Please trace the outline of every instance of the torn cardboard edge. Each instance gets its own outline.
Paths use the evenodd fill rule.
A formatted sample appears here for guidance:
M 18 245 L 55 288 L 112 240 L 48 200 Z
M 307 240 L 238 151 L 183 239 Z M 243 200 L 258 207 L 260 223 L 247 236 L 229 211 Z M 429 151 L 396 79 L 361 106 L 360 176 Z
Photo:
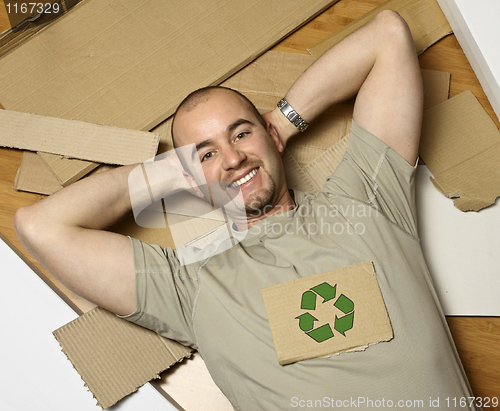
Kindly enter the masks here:
M 333 46 L 375 17 L 380 11 L 388 9 L 398 12 L 404 19 L 408 25 L 412 34 L 416 49 L 418 54 L 422 53 L 433 44 L 442 38 L 452 33 L 452 30 L 438 3 L 434 0 L 389 0 L 375 8 L 360 18 L 356 20 L 312 46 L 308 50 L 314 57 L 318 58 Z
M 498 160 L 500 156 L 500 132 L 494 122 L 470 90 L 469 90 L 425 111 L 423 119 L 421 140 L 419 153 L 434 176 L 432 180 L 435 186 L 445 195 L 454 199 L 454 205 L 462 211 L 478 211 L 494 203 L 496 198 L 500 196 L 500 164 Z
M 53 332 L 63 351 L 96 399 L 99 406 L 105 409 L 113 405 L 121 399 L 135 391 L 141 386 L 152 379 L 158 378 L 161 372 L 178 362 L 191 356 L 193 350 L 172 340 L 167 339 L 151 331 L 129 322 L 101 308 L 97 307 Z
M 274 285 L 261 290 L 279 364 L 284 365 L 307 359 L 335 355 L 344 352 L 362 350 L 371 345 L 391 340 L 393 336 L 392 328 L 372 262 L 368 261 Z M 344 337 L 337 338 L 340 333 Z
M 87 122 L 35 115 L 7 110 L 0 110 L 0 145 L 6 147 L 57 154 L 68 157 L 100 163 L 123 165 L 139 163 L 146 161 L 154 157 L 157 151 L 159 140 L 159 135 L 153 133 L 95 124 Z

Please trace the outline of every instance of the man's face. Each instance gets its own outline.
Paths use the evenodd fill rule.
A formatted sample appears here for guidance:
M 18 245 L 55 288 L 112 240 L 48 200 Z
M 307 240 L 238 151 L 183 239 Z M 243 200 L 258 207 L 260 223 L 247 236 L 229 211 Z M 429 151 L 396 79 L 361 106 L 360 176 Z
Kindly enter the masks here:
M 271 133 L 260 123 L 249 105 L 238 94 L 222 89 L 215 89 L 198 104 L 179 111 L 175 116 L 174 131 L 177 147 L 194 143 L 207 182 L 214 181 L 224 181 L 228 183 L 227 191 L 236 193 L 240 189 L 244 199 L 246 211 L 249 216 L 266 211 L 265 206 L 276 206 L 287 190 L 280 153 L 283 149 L 278 136 Z

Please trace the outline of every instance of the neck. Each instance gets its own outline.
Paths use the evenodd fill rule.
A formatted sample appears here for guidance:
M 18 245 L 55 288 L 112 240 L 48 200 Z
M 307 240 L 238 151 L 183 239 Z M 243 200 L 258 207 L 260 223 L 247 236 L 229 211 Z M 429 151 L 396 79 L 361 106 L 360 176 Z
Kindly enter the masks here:
M 296 205 L 287 188 L 283 194 L 278 200 L 276 204 L 264 213 L 262 213 L 255 217 L 251 216 L 247 216 L 245 220 L 234 221 L 235 224 L 239 232 L 240 231 L 247 230 L 260 221 L 261 221 L 270 216 L 293 210 L 296 206 Z

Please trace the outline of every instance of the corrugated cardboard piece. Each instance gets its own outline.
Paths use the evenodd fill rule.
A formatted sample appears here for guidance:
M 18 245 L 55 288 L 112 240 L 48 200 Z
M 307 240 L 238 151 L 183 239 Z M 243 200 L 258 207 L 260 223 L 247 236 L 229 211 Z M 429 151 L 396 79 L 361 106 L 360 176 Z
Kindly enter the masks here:
M 352 349 L 364 349 L 369 345 L 393 339 L 392 329 L 371 261 L 357 264 L 276 285 L 261 289 L 277 353 L 279 364 L 283 365 L 302 360 L 335 354 Z
M 155 156 L 158 147 L 159 135 L 152 133 L 106 126 L 79 121 L 74 121 L 5 110 L 0 110 L 0 146 L 59 154 L 69 157 L 102 163 L 123 165 L 143 162 Z
M 313 46 L 309 49 L 310 53 L 317 58 L 327 51 L 331 47 L 365 24 L 381 11 L 386 9 L 390 9 L 398 12 L 406 21 L 411 31 L 415 45 L 418 54 L 420 54 L 433 44 L 445 36 L 452 33 L 452 30 L 442 11 L 436 0 L 388 0 L 362 17 L 354 21 L 340 30 L 332 34 Z
M 463 211 L 477 211 L 492 204 L 500 194 L 500 132 L 493 121 L 482 107 L 471 91 L 466 91 L 428 110 L 424 114 L 420 152 L 422 158 L 434 176 L 433 183 L 442 193 L 451 198 L 455 198 L 454 205 Z
M 337 0 L 284 0 L 248 2 L 224 2 L 217 0 L 186 2 L 182 0 L 160 1 L 109 0 L 93 1 L 87 0 L 0 60 L 0 102 L 6 109 L 70 119 L 75 119 L 139 130 L 149 130 L 171 115 L 184 97 L 193 89 L 219 83 L 253 60 L 288 34 Z
M 155 378 L 159 378 L 160 373 L 174 364 L 191 355 L 192 350 L 173 341 L 166 339 L 151 331 L 121 319 L 110 313 L 98 307 L 55 331 L 54 335 L 61 345 L 64 352 L 97 400 L 98 404 L 104 409 L 109 407 L 147 382 Z

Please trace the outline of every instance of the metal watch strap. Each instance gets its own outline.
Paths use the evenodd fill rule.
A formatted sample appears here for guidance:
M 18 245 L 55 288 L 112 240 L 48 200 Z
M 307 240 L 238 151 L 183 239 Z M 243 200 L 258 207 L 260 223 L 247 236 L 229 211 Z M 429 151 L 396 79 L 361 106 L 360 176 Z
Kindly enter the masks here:
M 290 122 L 296 126 L 299 131 L 304 131 L 309 125 L 293 108 L 284 98 L 279 101 L 277 105 L 280 110 Z

